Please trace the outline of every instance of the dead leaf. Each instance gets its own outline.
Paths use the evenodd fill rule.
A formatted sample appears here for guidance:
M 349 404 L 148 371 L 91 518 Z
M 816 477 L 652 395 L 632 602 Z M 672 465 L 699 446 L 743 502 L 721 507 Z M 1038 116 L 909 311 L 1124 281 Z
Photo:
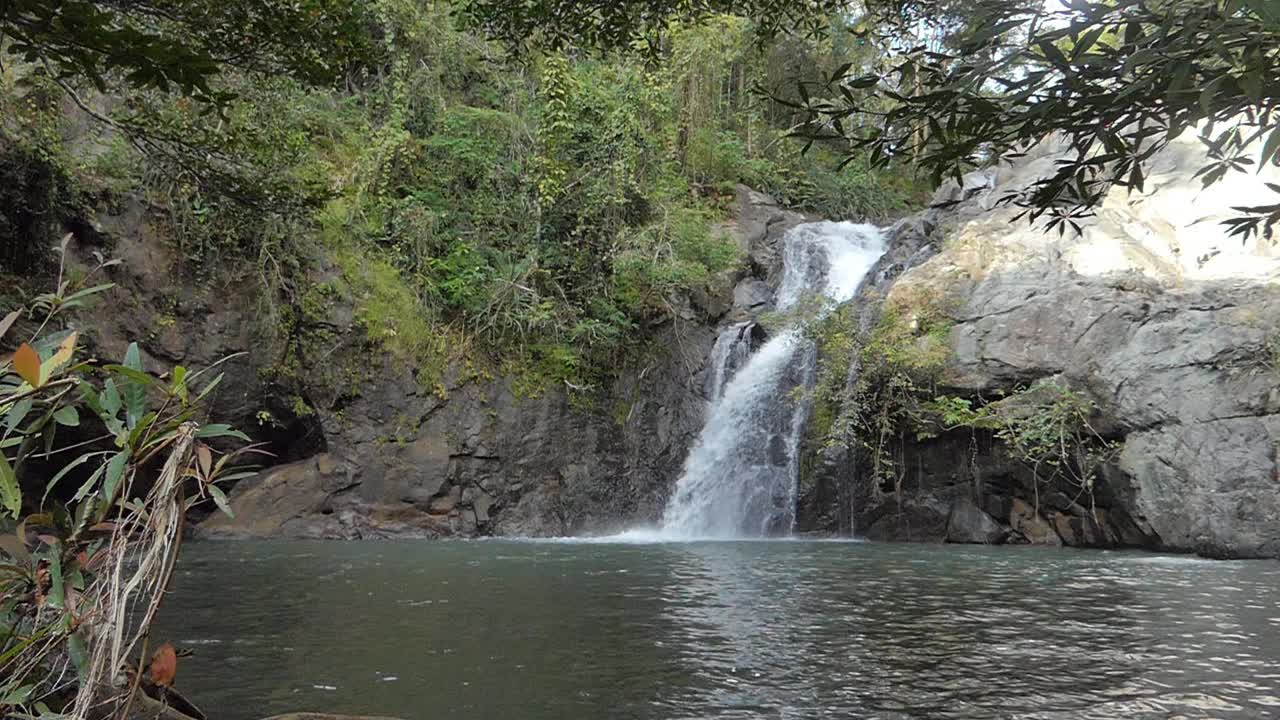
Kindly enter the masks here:
M 36 603 L 37 607 L 44 607 L 46 600 L 48 591 L 52 585 L 48 562 L 41 560 L 36 572 L 35 583 Z
M 212 467 L 212 455 L 208 446 L 202 443 L 197 445 L 196 452 L 199 464 L 201 479 L 206 482 L 209 480 Z
M 40 384 L 40 360 L 38 354 L 28 343 L 23 342 L 14 353 L 13 360 L 14 369 L 21 378 L 34 388 L 38 388 Z
M 177 656 L 174 648 L 171 643 L 166 642 L 158 648 L 153 656 L 148 670 L 151 681 L 156 685 L 162 687 L 171 687 L 176 675 L 177 663 Z
M 71 358 L 75 349 L 78 333 L 73 332 L 65 338 L 57 350 L 47 363 L 48 372 L 51 373 L 66 364 Z

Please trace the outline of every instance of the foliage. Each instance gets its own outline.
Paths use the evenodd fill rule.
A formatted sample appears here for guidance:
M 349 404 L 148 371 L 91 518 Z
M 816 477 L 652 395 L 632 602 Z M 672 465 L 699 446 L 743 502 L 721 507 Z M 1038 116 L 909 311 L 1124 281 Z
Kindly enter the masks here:
M 86 77 L 100 90 L 106 90 L 109 75 L 121 75 L 132 88 L 177 92 L 207 104 L 224 105 L 235 95 L 214 85 L 213 80 L 227 65 L 271 75 L 288 74 L 316 83 L 334 80 L 366 51 L 359 4 L 320 0 L 285 1 L 235 0 L 196 0 L 111 2 L 107 0 L 11 0 L 0 6 L 0 35 L 5 53 L 45 67 L 58 83 Z
M 113 676 L 149 623 L 170 574 L 177 545 L 166 545 L 161 566 L 155 563 L 152 543 L 135 541 L 154 532 L 161 516 L 176 519 L 179 536 L 181 517 L 192 504 L 209 497 L 225 509 L 227 500 L 216 484 L 244 476 L 229 466 L 240 452 L 220 453 L 207 443 L 220 438 L 247 438 L 224 425 L 199 423 L 203 402 L 221 379 L 177 366 L 163 381 L 144 371 L 138 346 L 130 345 L 120 365 L 77 359 L 82 350 L 77 332 L 54 329 L 65 316 L 112 286 L 87 284 L 112 262 L 104 262 L 81 280 L 73 281 L 60 272 L 54 289 L 0 320 L 0 339 L 27 313 L 40 325 L 0 366 L 0 509 L 10 530 L 0 540 L 0 706 L 8 712 L 46 714 L 76 701 L 79 710 L 98 697 L 101 681 L 110 685 L 109 694 L 125 693 Z M 120 574 L 126 561 L 141 562 L 138 571 L 154 582 L 141 621 L 131 615 L 131 596 L 142 589 L 132 582 L 120 593 Z M 132 640 L 123 648 L 111 642 L 115 628 Z M 115 660 L 102 675 L 103 657 Z M 114 584 L 101 578 L 114 575 Z
M 948 303 L 944 296 L 912 286 L 898 291 L 885 302 L 873 326 L 862 326 L 870 316 L 863 307 L 847 303 L 822 320 L 816 329 L 821 363 L 814 390 L 814 431 L 824 444 L 854 444 L 868 465 L 875 481 L 900 488 L 904 470 L 900 454 L 906 439 L 925 440 L 959 428 L 989 433 L 1031 471 L 1038 509 L 1039 486 L 1065 481 L 1091 498 L 1095 479 L 1101 467 L 1114 459 L 1120 448 L 1091 424 L 1097 409 L 1093 402 L 1057 378 L 1044 379 L 993 401 L 945 394 L 941 390 L 950 349 L 948 338 L 952 326 Z
M 513 47 L 527 47 L 534 44 L 555 48 L 570 46 L 610 49 L 624 48 L 636 43 L 646 43 L 655 47 L 661 44 L 662 31 L 669 29 L 673 21 L 692 25 L 721 14 L 735 14 L 756 19 L 761 39 L 789 30 L 818 34 L 826 29 L 826 18 L 848 5 L 845 0 L 621 0 L 595 5 L 567 0 L 462 0 L 459 13 L 471 24 Z
M 588 391 L 617 372 L 622 358 L 646 345 L 648 330 L 673 317 L 684 293 L 701 291 L 740 260 L 732 242 L 716 228 L 735 183 L 744 182 L 836 218 L 885 218 L 904 211 L 921 197 L 910 173 L 873 171 L 860 162 L 841 170 L 842 149 L 822 144 L 805 157 L 800 142 L 784 136 L 796 113 L 753 91 L 803 67 L 814 79 L 865 53 L 861 47 L 828 33 L 763 42 L 800 16 L 756 23 L 695 8 L 700 24 L 667 25 L 659 54 L 622 47 L 609 55 L 584 55 L 571 47 L 508 59 L 505 47 L 457 26 L 446 6 L 406 0 L 380 0 L 360 7 L 359 41 L 336 29 L 362 61 L 348 68 L 345 87 L 314 87 L 312 73 L 266 76 L 267 65 L 223 63 L 213 88 L 236 96 L 211 114 L 206 104 L 150 86 L 112 85 L 107 90 L 127 93 L 127 103 L 102 102 L 80 87 L 76 99 L 111 129 L 101 144 L 111 149 L 88 164 L 114 192 L 140 192 L 167 211 L 167 229 L 187 270 L 199 274 L 217 268 L 252 269 L 260 279 L 264 328 L 286 342 L 274 376 L 299 393 L 298 383 L 331 365 L 327 352 L 344 342 L 315 305 L 317 285 L 352 303 L 365 340 L 413 367 L 430 386 L 464 349 L 531 379 L 530 388 L 550 382 Z
M 1040 485 L 1064 480 L 1092 499 L 1096 476 L 1101 467 L 1114 459 L 1119 450 L 1118 444 L 1103 437 L 1092 425 L 1091 420 L 1097 409 L 1094 403 L 1056 378 L 1049 378 L 1020 389 L 1004 399 L 976 406 L 970 399 L 944 395 L 937 397 L 923 405 L 925 413 L 933 415 L 934 428 L 948 430 L 961 427 L 991 431 L 1008 451 L 1031 471 L 1038 512 Z M 921 430 L 923 435 L 930 435 L 934 430 L 925 425 Z
M 812 432 L 816 441 L 826 446 L 852 446 L 870 467 L 873 478 L 878 482 L 896 485 L 901 481 L 903 470 L 899 453 L 904 440 L 916 427 L 923 415 L 922 402 L 936 394 L 950 352 L 948 337 L 952 326 L 950 301 L 943 295 L 926 289 L 899 287 L 889 299 L 879 305 L 869 301 L 846 303 L 822 318 L 810 330 L 818 344 L 819 365 L 813 391 Z
M 1277 120 L 1277 66 L 1280 62 L 1280 14 L 1269 0 L 1129 0 L 1063 3 L 1055 6 L 1029 0 L 980 0 L 966 5 L 967 21 L 949 44 L 903 46 L 901 8 L 930 5 L 898 0 L 870 5 L 889 8 L 867 27 L 883 33 L 882 44 L 892 54 L 885 69 L 848 68 L 809 90 L 800 106 L 810 119 L 800 134 L 811 139 L 847 139 L 852 149 L 868 151 L 873 165 L 882 166 L 908 155 L 939 180 L 960 176 L 967 167 L 1019 157 L 1029 146 L 1059 132 L 1069 150 L 1053 175 L 1002 198 L 1033 220 L 1047 213 L 1050 227 L 1079 229 L 1079 219 L 1090 216 L 1111 186 L 1143 191 L 1150 158 L 1187 130 L 1196 129 L 1212 160 L 1200 173 L 1207 186 L 1229 171 L 1249 170 L 1280 161 L 1280 124 Z M 1280 203 L 1235 209 L 1243 215 L 1225 221 L 1233 235 L 1270 234 L 1280 215 Z M 879 119 L 872 123 L 860 121 L 869 114 Z
M 769 193 L 785 204 L 812 210 L 831 219 L 885 220 L 923 202 L 923 186 L 906 166 L 871 170 L 861 157 L 849 157 L 843 144 L 819 143 L 810 147 L 788 136 L 793 125 L 803 118 L 793 109 L 801 100 L 796 92 L 846 66 L 866 67 L 873 60 L 864 45 L 848 42 L 835 25 L 815 39 L 789 37 L 763 47 L 757 43 L 756 25 L 740 16 L 716 16 L 695 25 L 678 25 L 670 32 L 670 55 L 659 74 L 675 98 L 677 133 L 676 153 L 684 175 L 697 185 L 725 194 L 738 182 Z
M 947 299 L 931 289 L 903 287 L 883 305 L 878 321 L 857 351 L 860 365 L 853 401 L 843 408 L 835 429 L 842 438 L 855 437 L 870 461 L 873 478 L 900 485 L 903 467 L 894 453 L 903 438 L 919 421 L 921 399 L 934 395 L 950 352 L 948 338 L 953 324 Z
M 59 105 L 61 93 L 48 79 L 34 78 L 25 84 L 21 91 L 5 78 L 0 78 L 0 114 L 5 118 L 0 123 L 0 237 L 7 239 L 0 248 L 0 266 L 17 273 L 29 273 L 37 268 L 44 246 L 55 244 L 58 222 L 82 206 L 81 193 L 72 171 L 71 162 L 62 139 L 66 124 Z

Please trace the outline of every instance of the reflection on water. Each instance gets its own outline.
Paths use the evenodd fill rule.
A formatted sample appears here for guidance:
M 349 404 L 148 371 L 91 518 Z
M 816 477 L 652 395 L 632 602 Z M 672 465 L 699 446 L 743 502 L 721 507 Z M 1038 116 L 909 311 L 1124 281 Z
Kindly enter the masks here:
M 657 544 L 491 542 L 346 544 L 294 543 L 199 544 L 190 546 L 158 634 L 196 651 L 180 668 L 178 685 L 215 717 L 238 720 L 303 709 L 422 718 L 582 719 L 759 718 L 1280 718 L 1280 564 L 1218 563 L 1185 558 L 1119 553 L 797 542 Z

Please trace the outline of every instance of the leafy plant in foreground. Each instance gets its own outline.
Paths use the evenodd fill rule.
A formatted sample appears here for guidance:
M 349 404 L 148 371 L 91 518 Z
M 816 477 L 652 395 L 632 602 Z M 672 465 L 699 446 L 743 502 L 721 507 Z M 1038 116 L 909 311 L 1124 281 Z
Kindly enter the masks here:
M 223 452 L 208 444 L 220 438 L 248 440 L 226 425 L 201 423 L 204 403 L 222 380 L 211 368 L 193 373 L 180 365 L 161 380 L 144 371 L 138 346 L 132 343 L 118 365 L 82 358 L 84 348 L 76 331 L 52 329 L 65 314 L 113 286 L 86 283 L 111 262 L 101 262 L 84 280 L 73 282 L 60 270 L 56 288 L 0 319 L 0 341 L 26 315 L 37 327 L 0 366 L 0 539 L 0 712 L 17 716 L 52 717 L 72 709 L 76 718 L 110 703 L 108 714 L 124 716 L 139 686 L 141 666 L 129 674 L 125 667 L 136 650 L 146 658 L 147 632 L 174 568 L 186 510 L 207 497 L 226 510 L 226 498 L 218 485 L 246 475 L 231 465 L 246 449 Z M 65 260 L 69 236 L 60 249 Z

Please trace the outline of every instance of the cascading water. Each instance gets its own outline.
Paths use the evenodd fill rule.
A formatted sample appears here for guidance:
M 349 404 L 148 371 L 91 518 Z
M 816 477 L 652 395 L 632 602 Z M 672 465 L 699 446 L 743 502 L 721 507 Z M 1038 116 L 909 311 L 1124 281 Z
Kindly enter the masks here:
M 713 348 L 709 414 L 663 517 L 662 536 L 673 538 L 726 538 L 789 534 L 794 523 L 800 444 L 808 409 L 803 390 L 812 386 L 817 350 L 793 320 L 752 353 L 755 323 L 739 323 L 723 331 Z M 876 226 L 848 223 L 821 222 L 797 226 L 784 237 L 783 274 L 774 309 L 782 314 L 810 307 L 818 315 L 853 297 L 863 278 L 884 252 L 883 238 Z

